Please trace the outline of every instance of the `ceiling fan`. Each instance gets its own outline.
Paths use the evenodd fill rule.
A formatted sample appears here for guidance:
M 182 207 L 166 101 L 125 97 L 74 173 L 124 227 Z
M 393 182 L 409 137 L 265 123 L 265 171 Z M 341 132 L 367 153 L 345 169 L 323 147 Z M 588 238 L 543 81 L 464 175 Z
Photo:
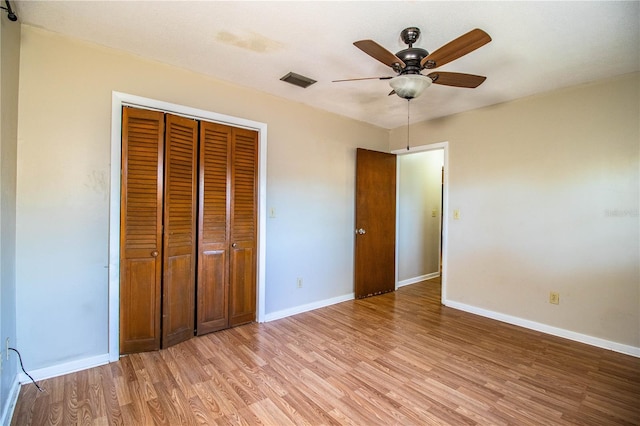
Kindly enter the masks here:
M 394 54 L 372 40 L 362 40 L 354 42 L 355 46 L 373 58 L 392 68 L 398 75 L 394 77 L 390 76 L 333 80 L 338 82 L 373 79 L 390 80 L 390 84 L 393 89 L 389 95 L 395 94 L 408 100 L 417 97 L 429 86 L 433 83 L 442 85 L 467 88 L 476 88 L 485 81 L 486 77 L 477 75 L 453 72 L 435 71 L 426 75 L 420 74 L 423 69 L 432 70 L 457 59 L 479 48 L 491 41 L 491 37 L 481 29 L 474 29 L 448 43 L 431 53 L 424 49 L 412 46 L 420 36 L 420 29 L 416 27 L 408 27 L 401 32 L 401 38 L 409 47 Z

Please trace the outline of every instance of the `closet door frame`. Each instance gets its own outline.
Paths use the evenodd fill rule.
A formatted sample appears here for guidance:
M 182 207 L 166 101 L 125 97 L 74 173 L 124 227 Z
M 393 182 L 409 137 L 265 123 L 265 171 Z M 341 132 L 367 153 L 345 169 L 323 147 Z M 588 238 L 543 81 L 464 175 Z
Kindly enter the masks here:
M 108 268 L 109 296 L 109 361 L 117 361 L 120 355 L 119 342 L 120 270 L 120 212 L 121 178 L 120 174 L 121 152 L 122 106 L 128 106 L 156 110 L 199 120 L 209 121 L 226 125 L 258 131 L 258 227 L 256 276 L 257 280 L 256 321 L 265 322 L 265 286 L 266 276 L 265 272 L 266 226 L 266 167 L 267 145 L 267 124 L 186 106 L 114 91 L 112 95 L 111 153 L 109 229 L 109 264 Z

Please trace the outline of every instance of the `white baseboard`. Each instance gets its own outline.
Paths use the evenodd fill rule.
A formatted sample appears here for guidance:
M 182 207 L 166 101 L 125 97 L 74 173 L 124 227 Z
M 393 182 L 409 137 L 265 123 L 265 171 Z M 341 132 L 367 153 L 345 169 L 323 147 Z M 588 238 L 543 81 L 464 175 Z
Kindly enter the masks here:
M 443 305 L 453 308 L 518 326 L 575 341 L 636 357 L 640 357 L 640 347 L 636 347 L 618 343 L 575 332 L 520 318 L 484 309 L 449 300 L 445 300 Z
M 440 276 L 440 272 L 436 272 L 428 274 L 427 274 L 400 281 L 398 282 L 397 287 L 398 288 L 408 285 L 414 284 L 420 282 L 438 277 Z
M 8 426 L 10 425 L 13 414 L 17 401 L 19 395 L 20 385 L 17 374 L 16 375 L 9 391 L 9 394 L 7 398 L 7 402 L 0 418 L 0 425 L 4 426 Z
M 95 367 L 109 363 L 109 353 L 81 359 L 35 370 L 28 371 L 35 381 L 38 381 L 67 374 L 90 368 Z M 18 377 L 21 384 L 31 383 L 29 377 L 22 372 L 20 372 Z
M 351 293 L 349 294 L 319 301 L 282 310 L 270 313 L 265 315 L 265 322 L 272 321 L 301 313 L 328 306 L 350 300 L 355 299 L 355 293 Z M 434 272 L 436 273 L 431 273 L 398 282 L 397 288 L 435 278 L 440 276 L 440 272 Z
M 270 313 L 265 315 L 265 322 L 273 321 L 279 319 L 305 312 L 354 299 L 355 295 L 354 292 L 346 295 L 336 297 L 319 301 L 282 310 Z

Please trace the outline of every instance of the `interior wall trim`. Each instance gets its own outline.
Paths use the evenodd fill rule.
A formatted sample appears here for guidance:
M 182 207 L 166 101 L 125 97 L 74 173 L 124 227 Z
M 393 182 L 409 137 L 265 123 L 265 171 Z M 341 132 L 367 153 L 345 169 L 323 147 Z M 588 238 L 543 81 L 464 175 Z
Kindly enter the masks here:
M 640 358 L 640 348 L 611 341 L 583 334 L 537 322 L 481 308 L 450 300 L 445 300 L 443 304 L 446 306 L 485 317 L 547 334 L 553 335 L 589 345 L 606 349 Z
M 20 389 L 20 384 L 19 377 L 16 375 L 12 384 L 9 390 L 8 396 L 6 399 L 7 402 L 0 418 L 0 425 L 5 426 L 10 426 L 11 421 L 18 398 Z
M 344 295 L 318 301 L 270 313 L 265 316 L 265 321 L 268 322 L 288 317 L 294 315 L 310 311 L 350 300 L 354 300 L 356 294 L 354 293 Z
M 95 367 L 101 366 L 110 362 L 108 354 L 99 355 L 80 359 L 73 361 L 29 371 L 29 374 L 33 377 L 35 381 L 39 381 Z M 23 372 L 19 372 L 18 379 L 21 384 L 27 384 L 31 383 L 31 379 Z
M 120 241 L 120 208 L 121 178 L 120 174 L 121 156 L 121 148 L 122 106 L 133 106 L 145 109 L 152 109 L 201 120 L 254 130 L 258 132 L 258 209 L 257 304 L 257 322 L 265 322 L 266 262 L 266 214 L 267 124 L 255 121 L 139 96 L 113 91 L 112 96 L 110 186 L 109 229 L 109 254 L 108 277 L 109 311 L 108 362 L 113 362 L 119 360 L 119 327 Z
M 427 280 L 439 277 L 441 275 L 440 272 L 435 272 L 427 274 L 403 280 L 398 282 L 397 284 L 397 288 L 421 282 Z

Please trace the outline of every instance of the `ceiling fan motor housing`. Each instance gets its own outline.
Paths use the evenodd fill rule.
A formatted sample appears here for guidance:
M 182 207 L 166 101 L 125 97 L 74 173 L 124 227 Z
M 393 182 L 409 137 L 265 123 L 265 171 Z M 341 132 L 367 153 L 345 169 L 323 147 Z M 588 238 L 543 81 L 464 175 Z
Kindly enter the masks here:
M 411 47 L 400 51 L 396 53 L 396 56 L 403 61 L 407 65 L 401 70 L 401 74 L 418 74 L 422 68 L 421 64 L 421 60 L 429 54 L 427 50 L 420 48 L 415 48 Z

